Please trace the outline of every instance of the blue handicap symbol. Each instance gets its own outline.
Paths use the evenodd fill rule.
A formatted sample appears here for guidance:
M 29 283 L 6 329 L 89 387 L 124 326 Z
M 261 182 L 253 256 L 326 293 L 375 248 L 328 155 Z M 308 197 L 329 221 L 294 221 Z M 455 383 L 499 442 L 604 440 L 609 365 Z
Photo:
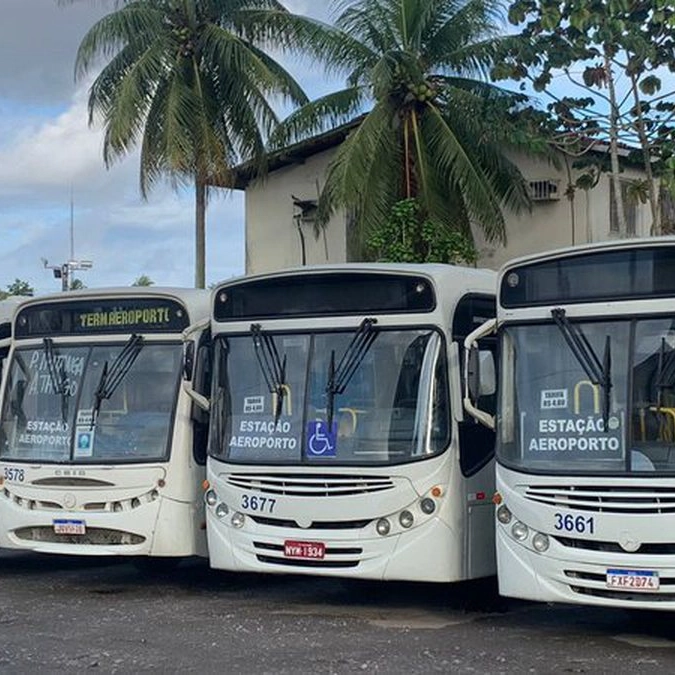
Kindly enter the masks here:
M 335 457 L 337 448 L 337 421 L 333 421 L 332 428 L 329 430 L 327 422 L 322 420 L 315 420 L 308 423 L 307 428 L 307 454 L 316 457 Z

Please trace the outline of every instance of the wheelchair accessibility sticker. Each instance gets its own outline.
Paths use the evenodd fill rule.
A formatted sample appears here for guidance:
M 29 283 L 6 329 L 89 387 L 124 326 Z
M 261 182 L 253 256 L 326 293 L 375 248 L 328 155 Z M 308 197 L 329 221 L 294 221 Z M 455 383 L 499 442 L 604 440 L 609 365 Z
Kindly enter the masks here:
M 315 420 L 308 423 L 307 430 L 307 444 L 306 455 L 316 457 L 335 457 L 337 448 L 337 420 L 332 423 L 332 429 L 328 430 L 328 422 L 321 420 Z

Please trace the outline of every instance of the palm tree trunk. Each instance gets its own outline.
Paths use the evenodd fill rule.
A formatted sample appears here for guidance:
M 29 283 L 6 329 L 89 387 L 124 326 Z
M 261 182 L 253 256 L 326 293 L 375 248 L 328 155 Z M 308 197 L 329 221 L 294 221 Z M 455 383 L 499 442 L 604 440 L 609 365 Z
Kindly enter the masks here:
M 195 288 L 205 288 L 205 228 L 206 206 L 206 182 L 197 174 L 195 181 L 196 210 L 195 215 Z

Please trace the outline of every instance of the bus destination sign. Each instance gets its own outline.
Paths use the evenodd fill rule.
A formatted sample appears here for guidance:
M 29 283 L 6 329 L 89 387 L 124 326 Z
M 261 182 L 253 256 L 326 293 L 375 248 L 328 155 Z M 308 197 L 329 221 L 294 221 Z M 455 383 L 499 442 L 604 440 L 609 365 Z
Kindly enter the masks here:
M 47 302 L 26 307 L 17 314 L 14 335 L 18 338 L 65 335 L 115 333 L 180 332 L 190 324 L 187 310 L 176 300 L 164 298 L 118 298 L 111 299 L 91 299 L 63 302 Z

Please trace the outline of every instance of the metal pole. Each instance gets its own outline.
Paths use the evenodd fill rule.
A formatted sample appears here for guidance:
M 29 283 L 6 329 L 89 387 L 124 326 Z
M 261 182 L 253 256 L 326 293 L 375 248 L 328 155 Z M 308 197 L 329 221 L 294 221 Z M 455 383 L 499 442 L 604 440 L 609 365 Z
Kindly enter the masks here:
M 70 198 L 70 260 L 75 260 L 74 249 L 74 202 L 73 187 L 71 183 Z
M 70 269 L 68 263 L 64 263 L 61 268 L 62 291 L 68 291 L 70 288 L 69 278 L 70 274 Z

